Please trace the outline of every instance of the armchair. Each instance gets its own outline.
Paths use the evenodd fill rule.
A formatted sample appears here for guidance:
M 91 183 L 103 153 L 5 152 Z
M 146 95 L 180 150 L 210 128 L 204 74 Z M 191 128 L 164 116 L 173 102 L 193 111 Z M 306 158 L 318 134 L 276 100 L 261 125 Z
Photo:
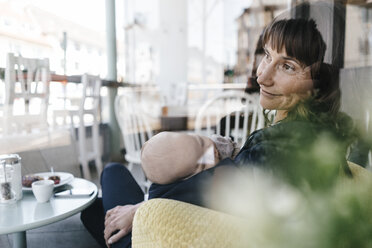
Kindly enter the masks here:
M 166 199 L 152 199 L 142 205 L 137 211 L 134 218 L 132 233 L 132 245 L 134 248 L 157 247 L 246 247 L 250 244 L 249 237 L 244 226 L 247 222 L 239 218 L 220 212 L 178 201 Z M 347 162 L 353 175 L 353 180 L 360 181 L 364 179 L 371 180 L 372 176 L 371 172 L 351 162 Z M 274 234 L 276 230 L 272 230 Z

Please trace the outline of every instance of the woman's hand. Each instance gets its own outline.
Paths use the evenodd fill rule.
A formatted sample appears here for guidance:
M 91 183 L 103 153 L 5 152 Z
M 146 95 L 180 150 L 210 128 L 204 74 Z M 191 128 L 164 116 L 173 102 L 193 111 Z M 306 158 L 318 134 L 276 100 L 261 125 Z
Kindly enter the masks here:
M 142 202 L 135 205 L 118 206 L 108 211 L 107 212 L 105 218 L 105 225 L 104 236 L 106 243 L 108 247 L 112 244 L 116 242 L 130 232 L 132 228 L 132 224 L 134 217 L 136 211 L 142 203 Z M 114 235 L 111 234 L 117 231 Z

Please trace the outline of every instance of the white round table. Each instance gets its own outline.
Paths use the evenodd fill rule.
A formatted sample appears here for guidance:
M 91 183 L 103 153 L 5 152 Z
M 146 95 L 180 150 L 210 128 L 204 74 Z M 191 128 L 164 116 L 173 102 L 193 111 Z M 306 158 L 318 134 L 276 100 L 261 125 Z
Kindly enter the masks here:
M 26 231 L 32 229 L 53 223 L 64 219 L 82 211 L 83 210 L 93 203 L 97 196 L 98 189 L 95 184 L 84 179 L 78 178 L 74 178 L 70 185 L 74 188 L 89 188 L 94 190 L 94 192 L 91 196 L 75 198 L 59 198 L 52 197 L 48 203 L 37 203 L 32 191 L 24 192 L 22 200 L 10 205 L 0 205 L 0 234 L 13 234 L 13 247 L 22 248 L 27 247 L 26 240 Z

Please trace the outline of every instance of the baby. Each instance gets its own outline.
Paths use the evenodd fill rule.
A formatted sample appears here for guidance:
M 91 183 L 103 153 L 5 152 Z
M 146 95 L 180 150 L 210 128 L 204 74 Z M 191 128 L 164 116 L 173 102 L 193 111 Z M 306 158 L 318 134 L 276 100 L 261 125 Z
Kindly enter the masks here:
M 185 179 L 190 177 L 202 171 L 213 167 L 222 159 L 233 156 L 239 149 L 236 147 L 236 143 L 232 142 L 230 138 L 214 135 L 210 138 L 201 135 L 170 132 L 161 132 L 150 139 L 143 145 L 141 153 L 141 159 L 142 167 L 147 178 L 152 182 L 159 184 L 166 184 Z

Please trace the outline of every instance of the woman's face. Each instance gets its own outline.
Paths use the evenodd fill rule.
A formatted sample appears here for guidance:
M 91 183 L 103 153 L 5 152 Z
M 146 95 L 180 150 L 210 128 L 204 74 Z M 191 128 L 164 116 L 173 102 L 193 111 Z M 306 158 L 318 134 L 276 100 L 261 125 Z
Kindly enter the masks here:
M 277 110 L 283 110 L 287 111 L 291 109 L 301 100 L 310 96 L 313 88 L 313 83 L 311 78 L 310 67 L 305 67 L 295 58 L 289 57 L 284 49 L 279 53 L 272 49 L 270 45 L 264 46 L 265 54 L 257 70 L 257 81 L 261 87 L 260 92 L 260 104 L 264 109 Z

